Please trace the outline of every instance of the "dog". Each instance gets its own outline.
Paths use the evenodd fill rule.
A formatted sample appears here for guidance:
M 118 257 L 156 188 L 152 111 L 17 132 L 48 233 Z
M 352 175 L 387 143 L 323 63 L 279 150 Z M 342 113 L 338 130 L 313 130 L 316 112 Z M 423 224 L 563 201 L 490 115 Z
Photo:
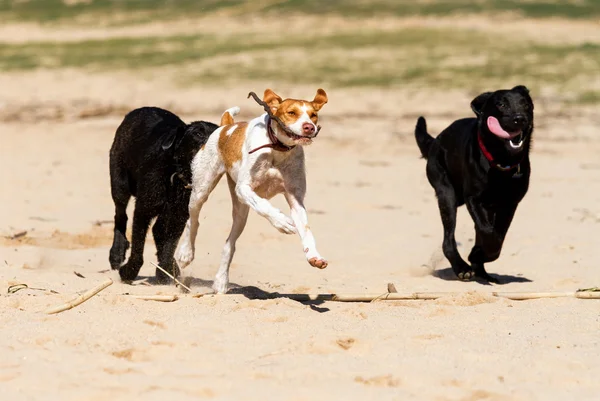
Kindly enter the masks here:
M 216 293 L 227 293 L 229 281 L 229 269 L 235 250 L 236 242 L 244 229 L 250 208 L 264 217 L 279 231 L 286 234 L 299 234 L 308 263 L 320 269 L 327 267 L 328 263 L 318 252 L 314 237 L 309 227 L 304 202 L 306 186 L 304 151 L 303 146 L 311 144 L 319 131 L 318 122 L 318 111 L 329 101 L 326 92 L 320 88 L 312 101 L 283 99 L 270 89 L 266 89 L 261 102 L 254 93 L 250 93 L 266 112 L 248 122 L 234 122 L 233 117 L 239 113 L 239 107 L 229 109 L 222 116 L 221 125 L 211 136 L 205 145 L 194 158 L 192 164 L 192 192 L 189 205 L 189 218 L 175 257 L 182 269 L 194 260 L 195 242 L 199 224 L 198 219 L 201 208 L 222 176 L 226 174 L 233 207 L 233 221 L 231 231 L 222 252 L 220 265 L 212 287 Z M 291 209 L 291 218 L 277 209 L 267 200 L 283 193 Z
M 143 263 L 143 253 L 147 231 L 152 220 L 157 217 L 152 229 L 159 265 L 176 278 L 179 274 L 179 269 L 173 257 L 179 239 L 184 230 L 188 215 L 188 206 L 191 190 L 189 186 L 191 179 L 191 162 L 196 153 L 206 143 L 211 133 L 219 126 L 205 121 L 197 121 L 188 125 L 173 113 L 157 107 L 142 107 L 129 112 L 117 129 L 111 149 L 109 158 L 111 193 L 115 208 L 113 245 L 110 250 L 109 261 L 112 269 L 118 270 L 122 281 L 131 281 L 136 278 Z M 132 247 L 129 260 L 123 265 L 129 245 L 126 235 L 127 217 L 126 208 L 132 196 L 136 198 L 132 229 Z M 157 268 L 156 276 L 158 283 L 168 283 L 169 277 Z
M 534 105 L 528 89 L 520 84 L 512 89 L 482 93 L 471 102 L 471 108 L 477 117 L 456 120 L 435 138 L 428 134 L 425 118 L 419 117 L 415 131 L 415 138 L 422 155 L 427 161 L 426 170 L 428 181 L 435 190 L 444 230 L 443 251 L 457 277 L 462 280 L 469 280 L 476 277 L 489 282 L 500 282 L 485 271 L 484 264 L 496 260 L 499 256 L 507 233 L 518 205 L 528 191 L 531 170 L 529 156 L 534 125 Z M 476 240 L 468 258 L 470 265 L 460 257 L 455 239 L 455 231 L 457 208 L 465 204 L 475 224 Z

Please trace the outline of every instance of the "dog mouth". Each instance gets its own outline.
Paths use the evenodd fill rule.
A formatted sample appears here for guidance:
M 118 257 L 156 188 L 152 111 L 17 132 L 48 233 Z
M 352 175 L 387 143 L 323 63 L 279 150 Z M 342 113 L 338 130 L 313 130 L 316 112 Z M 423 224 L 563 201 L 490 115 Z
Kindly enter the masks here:
M 299 135 L 289 132 L 285 131 L 285 135 L 296 143 L 300 145 L 307 145 L 311 144 L 315 136 L 311 136 Z
M 519 149 L 523 146 L 524 140 L 524 136 L 522 130 L 519 130 L 512 138 L 508 139 L 508 143 L 511 148 L 515 149 Z
M 522 129 L 512 132 L 507 131 L 502 128 L 498 120 L 494 117 L 490 116 L 487 120 L 487 124 L 489 131 L 498 137 L 505 140 L 512 149 L 519 149 L 523 147 L 524 141 L 524 135 Z

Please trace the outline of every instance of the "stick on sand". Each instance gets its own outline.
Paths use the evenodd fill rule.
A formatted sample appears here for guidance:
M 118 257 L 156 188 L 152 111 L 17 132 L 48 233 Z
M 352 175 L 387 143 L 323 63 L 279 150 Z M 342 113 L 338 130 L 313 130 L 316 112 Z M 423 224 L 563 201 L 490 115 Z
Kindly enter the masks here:
M 73 308 L 88 300 L 92 297 L 100 292 L 109 286 L 113 284 L 113 279 L 107 279 L 106 281 L 99 285 L 87 291 L 75 299 L 58 306 L 51 308 L 46 311 L 47 314 L 56 314 Z
M 133 295 L 133 299 L 134 298 L 142 300 L 146 300 L 162 302 L 173 302 L 179 299 L 180 298 L 176 295 Z
M 283 297 L 303 302 L 312 301 L 360 302 L 367 302 L 391 300 L 433 300 L 444 297 L 451 296 L 455 296 L 463 294 L 459 292 L 425 292 L 403 293 L 389 293 L 371 294 L 278 294 L 278 297 Z M 576 291 L 574 292 L 499 292 L 483 293 L 496 297 L 514 300 L 529 300 L 547 298 L 563 298 L 568 297 L 582 299 L 600 299 L 600 292 L 596 291 Z
M 191 292 L 191 290 L 189 287 L 182 283 L 178 280 L 171 274 L 158 265 L 152 262 L 149 262 L 164 273 L 184 288 L 189 292 Z

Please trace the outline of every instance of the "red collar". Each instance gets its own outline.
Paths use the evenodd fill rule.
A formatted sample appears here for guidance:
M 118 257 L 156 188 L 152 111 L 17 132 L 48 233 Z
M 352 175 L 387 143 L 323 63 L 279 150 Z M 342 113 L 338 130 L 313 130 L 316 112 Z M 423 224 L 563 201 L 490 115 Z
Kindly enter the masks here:
M 269 147 L 277 151 L 286 152 L 291 150 L 297 146 L 295 145 L 289 146 L 280 141 L 276 136 L 272 129 L 271 124 L 271 118 L 269 117 L 266 124 L 267 128 L 267 132 L 269 139 L 271 143 L 260 146 L 248 152 L 252 154 L 260 149 Z
M 492 154 L 488 151 L 483 142 L 482 135 L 479 129 L 477 134 L 478 140 L 479 147 L 486 159 L 489 161 L 490 165 L 502 171 L 509 171 L 515 168 L 520 168 L 520 164 L 522 160 L 515 164 L 506 166 L 502 166 L 498 163 L 494 161 Z

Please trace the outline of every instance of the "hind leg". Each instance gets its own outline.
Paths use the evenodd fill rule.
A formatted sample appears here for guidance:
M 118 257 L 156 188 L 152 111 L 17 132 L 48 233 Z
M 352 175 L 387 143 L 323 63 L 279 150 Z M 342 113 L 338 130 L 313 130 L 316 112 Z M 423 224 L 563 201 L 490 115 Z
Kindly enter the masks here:
M 132 247 L 130 256 L 127 263 L 120 267 L 119 272 L 121 279 L 125 281 L 131 281 L 136 278 L 143 264 L 143 253 L 145 244 L 145 240 L 148 228 L 152 219 L 156 214 L 136 203 L 136 207 L 134 211 L 132 231 Z
M 228 184 L 232 200 L 232 215 L 233 221 L 230 233 L 223 248 L 220 265 L 213 284 L 213 288 L 216 293 L 223 294 L 227 292 L 229 281 L 229 268 L 235 252 L 236 242 L 245 228 L 249 212 L 249 206 L 240 201 L 236 194 L 235 187 L 235 182 L 227 175 Z
M 109 254 L 109 261 L 112 269 L 119 269 L 122 264 L 125 260 L 126 252 L 129 247 L 129 243 L 126 237 L 126 229 L 128 219 L 126 209 L 131 196 L 128 179 L 126 172 L 111 163 L 111 191 L 112 197 L 115 207 L 113 242 Z
M 175 255 L 175 257 L 181 268 L 185 268 L 193 261 L 195 254 L 195 242 L 199 226 L 199 215 L 203 205 L 205 203 L 224 173 L 224 167 L 220 164 L 210 166 L 209 160 L 198 169 L 204 169 L 204 173 L 201 177 L 197 178 L 194 172 L 192 193 L 191 193 L 188 207 L 189 215 L 181 241 Z
M 462 258 L 457 248 L 455 237 L 455 233 L 458 202 L 454 188 L 451 184 L 444 169 L 434 160 L 430 159 L 427 166 L 427 172 L 428 178 L 435 191 L 444 231 L 443 248 L 443 253 L 450 263 L 454 272 L 459 279 L 464 280 L 470 280 L 475 274 L 471 267 Z

